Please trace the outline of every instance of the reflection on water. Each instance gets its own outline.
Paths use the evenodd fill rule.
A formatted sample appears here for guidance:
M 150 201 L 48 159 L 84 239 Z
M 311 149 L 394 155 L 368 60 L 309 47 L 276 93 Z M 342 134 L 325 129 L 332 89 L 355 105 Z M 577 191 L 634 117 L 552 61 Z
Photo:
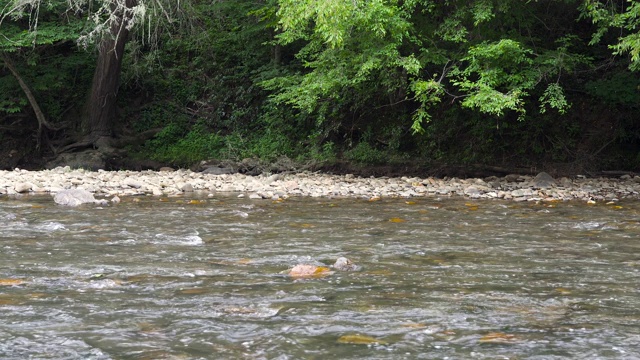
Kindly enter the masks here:
M 115 206 L 68 208 L 55 205 L 50 197 L 0 198 L 0 359 L 195 359 L 199 358 L 260 359 L 324 359 L 331 357 L 374 359 L 422 358 L 427 359 L 494 358 L 640 358 L 640 202 L 592 206 L 576 203 L 536 204 L 452 199 L 384 200 L 374 202 L 352 199 L 292 199 L 282 202 L 258 201 L 222 196 L 214 199 L 130 198 Z M 324 277 L 292 280 L 285 271 L 297 264 L 330 265 L 339 255 L 348 257 L 363 268 L 356 272 L 336 272 Z

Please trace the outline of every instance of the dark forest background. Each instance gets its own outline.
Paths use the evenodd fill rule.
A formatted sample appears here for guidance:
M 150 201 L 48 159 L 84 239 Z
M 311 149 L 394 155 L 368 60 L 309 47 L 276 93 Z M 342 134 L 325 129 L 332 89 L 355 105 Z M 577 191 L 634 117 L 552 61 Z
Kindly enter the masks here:
M 637 72 L 640 43 L 640 4 L 630 1 L 352 1 L 171 1 L 113 0 L 93 1 L 92 7 L 77 1 L 0 1 L 0 167 L 38 168 L 61 154 L 97 149 L 109 154 L 111 168 L 175 166 L 188 167 L 208 159 L 240 161 L 249 157 L 270 163 L 286 157 L 302 166 L 381 166 L 441 169 L 443 174 L 455 169 L 544 170 L 556 175 L 640 170 L 640 79 Z

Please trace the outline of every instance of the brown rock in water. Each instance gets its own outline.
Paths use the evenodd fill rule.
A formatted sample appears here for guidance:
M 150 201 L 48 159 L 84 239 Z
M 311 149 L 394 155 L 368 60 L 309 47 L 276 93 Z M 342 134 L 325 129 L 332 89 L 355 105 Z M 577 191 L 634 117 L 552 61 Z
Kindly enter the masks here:
M 318 266 L 307 264 L 298 264 L 288 271 L 288 275 L 295 279 L 302 278 L 308 278 L 321 277 L 331 274 L 330 270 L 326 267 Z

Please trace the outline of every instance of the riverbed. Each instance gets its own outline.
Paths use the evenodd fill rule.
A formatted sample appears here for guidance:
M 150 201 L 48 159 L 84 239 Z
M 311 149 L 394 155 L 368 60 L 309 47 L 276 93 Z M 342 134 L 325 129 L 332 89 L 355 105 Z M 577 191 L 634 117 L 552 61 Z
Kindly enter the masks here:
M 591 178 L 584 176 L 554 178 L 544 172 L 532 176 L 512 174 L 502 177 L 460 179 L 456 178 L 412 177 L 376 177 L 362 178 L 352 174 L 338 175 L 316 172 L 266 173 L 254 176 L 236 173 L 219 175 L 182 169 L 175 171 L 89 171 L 81 169 L 72 169 L 67 166 L 49 170 L 33 171 L 18 169 L 11 171 L 0 171 L 0 195 L 35 194 L 52 194 L 69 189 L 82 189 L 102 197 L 148 195 L 157 197 L 197 193 L 212 196 L 219 194 L 235 193 L 239 197 L 275 200 L 294 197 L 359 198 L 372 200 L 397 197 L 404 198 L 452 196 L 474 199 L 498 199 L 518 201 L 563 201 L 576 200 L 586 202 L 613 202 L 623 199 L 640 199 L 640 176 L 625 175 L 615 178 Z
M 508 201 L 439 197 L 378 199 L 293 197 L 273 200 L 251 199 L 233 194 L 193 194 L 178 196 L 123 196 L 118 204 L 67 207 L 56 205 L 50 195 L 0 196 L 0 359 L 81 359 L 406 359 L 517 358 L 526 359 L 640 358 L 640 202 L 627 200 L 610 203 Z M 313 277 L 291 277 L 287 271 L 300 263 L 328 269 Z M 342 255 L 359 266 L 358 271 L 341 271 L 330 267 Z

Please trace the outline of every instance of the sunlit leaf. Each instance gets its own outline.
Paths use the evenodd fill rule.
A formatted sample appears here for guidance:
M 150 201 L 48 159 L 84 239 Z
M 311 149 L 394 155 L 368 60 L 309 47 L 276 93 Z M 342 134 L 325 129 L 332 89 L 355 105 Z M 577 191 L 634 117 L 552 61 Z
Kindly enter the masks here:
M 372 202 L 381 200 L 381 197 L 379 196 L 371 196 L 373 197 L 369 198 L 369 201 Z
M 479 343 L 487 343 L 508 344 L 513 343 L 518 341 L 518 339 L 515 335 L 497 332 L 487 334 L 479 339 Z
M 24 283 L 24 281 L 20 279 L 0 279 L 0 286 L 12 286 L 19 285 Z
M 384 269 L 382 270 L 377 270 L 369 271 L 364 274 L 368 275 L 381 276 L 387 276 L 392 275 L 395 273 L 389 270 Z
M 44 298 L 49 296 L 48 294 L 44 293 L 30 293 L 32 294 L 28 294 L 27 296 L 34 299 Z
M 307 223 L 293 223 L 289 224 L 291 227 L 300 228 L 314 228 L 315 226 L 315 225 Z
M 571 294 L 571 291 L 565 288 L 558 288 L 554 289 L 554 292 L 561 295 L 567 295 Z
M 437 265 L 447 265 L 447 261 L 445 259 L 437 258 L 429 258 L 430 261 Z
M 405 201 L 405 204 L 410 205 L 414 205 L 417 203 L 414 201 Z
M 21 303 L 22 301 L 18 298 L 12 295 L 6 294 L 0 294 L 0 306 L 5 305 L 17 305 Z
M 465 203 L 465 205 L 469 211 L 474 211 L 478 210 L 478 206 L 477 204 L 469 203 Z
M 344 335 L 338 338 L 337 342 L 343 344 L 347 344 L 368 345 L 375 344 L 384 345 L 388 343 L 379 339 L 364 335 L 356 334 L 350 335 Z
M 322 274 L 327 273 L 331 270 L 329 268 L 325 267 L 317 267 L 315 271 L 314 270 L 314 274 Z
M 393 217 L 389 219 L 389 222 L 396 223 L 403 223 L 407 221 L 403 219 L 398 217 Z

